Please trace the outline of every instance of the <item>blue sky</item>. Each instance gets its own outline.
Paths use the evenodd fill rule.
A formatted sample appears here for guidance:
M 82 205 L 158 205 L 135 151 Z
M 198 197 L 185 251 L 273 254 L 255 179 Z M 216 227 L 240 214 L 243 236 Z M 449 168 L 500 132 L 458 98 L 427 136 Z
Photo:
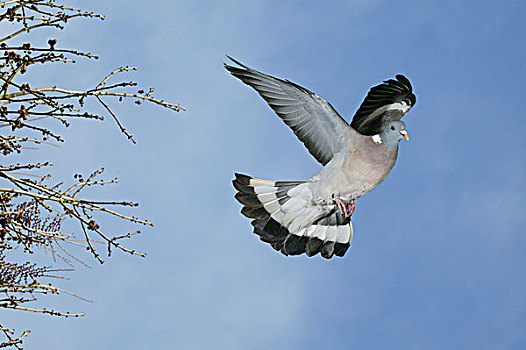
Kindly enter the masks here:
M 42 148 L 34 159 L 50 158 L 61 176 L 69 178 L 78 170 L 85 172 L 104 166 L 108 177 L 119 176 L 119 186 L 109 189 L 107 196 L 137 200 L 141 205 L 133 214 L 151 219 L 157 225 L 129 244 L 150 254 L 145 260 L 117 253 L 101 267 L 92 262 L 92 270 L 79 266 L 68 281 L 52 281 L 96 302 L 86 303 L 67 297 L 51 301 L 56 309 L 87 312 L 87 317 L 69 320 L 4 311 L 2 317 L 9 326 L 33 331 L 25 343 L 27 348 L 84 349 L 318 349 L 426 348 L 521 349 L 526 347 L 526 245 L 525 226 L 526 144 L 523 106 L 526 74 L 526 41 L 523 18 L 526 6 L 520 1 L 273 1 L 168 1 L 140 2 L 91 0 L 89 9 L 107 15 L 106 21 L 74 21 L 66 31 L 55 34 L 62 46 L 82 48 L 102 56 L 98 62 L 82 62 L 70 68 L 59 65 L 55 70 L 69 72 L 60 84 L 72 87 L 92 87 L 108 72 L 121 65 L 139 65 L 140 71 L 132 76 L 146 87 L 155 86 L 157 96 L 183 104 L 189 111 L 177 114 L 152 106 L 118 105 L 116 110 L 139 144 L 131 145 L 112 123 L 79 123 L 64 131 L 68 146 Z M 226 53 L 266 73 L 294 81 L 330 101 L 348 121 L 371 86 L 402 72 L 411 80 L 417 97 L 416 107 L 404 118 L 412 141 L 402 143 L 396 167 L 384 183 L 356 203 L 353 245 L 344 258 L 283 257 L 255 237 L 248 219 L 241 217 L 231 184 L 234 171 L 279 180 L 308 178 L 320 167 L 258 95 L 222 69 Z M 109 231 L 126 232 L 131 227 L 115 221 L 106 225 Z M 33 78 L 41 82 L 53 78 L 54 73 L 41 71 Z

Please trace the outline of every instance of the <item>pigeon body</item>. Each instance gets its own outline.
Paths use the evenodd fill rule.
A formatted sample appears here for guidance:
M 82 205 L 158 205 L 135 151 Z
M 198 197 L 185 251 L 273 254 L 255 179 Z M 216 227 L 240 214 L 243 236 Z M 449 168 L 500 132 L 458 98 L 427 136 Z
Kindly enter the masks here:
M 376 141 L 371 137 L 360 135 L 354 136 L 356 142 L 351 149 L 337 153 L 334 158 L 322 168 L 319 172 L 309 179 L 313 184 L 313 192 L 318 196 L 322 196 L 321 201 L 315 200 L 317 202 L 333 202 L 336 196 L 347 201 L 357 199 L 373 189 L 386 178 L 395 164 L 398 152 L 398 143 L 403 137 L 399 131 L 405 131 L 405 124 L 399 121 L 389 123 Z
M 399 141 L 407 136 L 405 124 L 399 120 L 414 104 L 416 99 L 409 81 L 401 75 L 372 88 L 355 115 L 350 127 L 328 102 L 306 89 L 296 84 L 258 72 L 231 58 L 240 68 L 224 64 L 227 70 L 259 93 L 305 145 L 310 152 L 323 166 L 320 171 L 305 181 L 280 181 L 264 180 L 237 173 L 233 185 L 238 191 L 235 197 L 243 206 L 241 214 L 253 219 L 254 232 L 275 249 L 286 255 L 306 254 L 312 256 L 318 253 L 328 259 L 335 255 L 343 256 L 351 244 L 353 233 L 351 215 L 354 210 L 354 201 L 373 189 L 387 177 L 396 162 Z

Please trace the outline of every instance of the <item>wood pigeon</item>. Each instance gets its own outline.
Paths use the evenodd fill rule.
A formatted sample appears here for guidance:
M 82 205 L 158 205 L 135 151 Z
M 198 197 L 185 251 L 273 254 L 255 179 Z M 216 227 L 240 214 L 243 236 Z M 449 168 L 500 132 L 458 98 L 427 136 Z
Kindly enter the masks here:
M 323 168 L 307 180 L 297 181 L 276 181 L 260 179 L 236 173 L 233 185 L 237 191 L 235 197 L 243 206 L 241 213 L 252 220 L 254 231 L 260 238 L 285 255 L 297 255 L 305 253 L 310 257 L 320 253 L 322 257 L 329 259 L 334 256 L 343 256 L 350 246 L 353 235 L 351 216 L 354 212 L 356 200 L 373 189 L 387 177 L 396 162 L 399 141 L 403 138 L 408 139 L 405 124 L 400 120 L 416 103 L 411 84 L 405 76 L 399 75 L 371 88 L 349 125 L 327 101 L 308 90 L 292 82 L 261 73 L 228 56 L 238 66 L 224 65 L 229 72 L 244 83 L 255 89 L 274 111 L 292 130 Z

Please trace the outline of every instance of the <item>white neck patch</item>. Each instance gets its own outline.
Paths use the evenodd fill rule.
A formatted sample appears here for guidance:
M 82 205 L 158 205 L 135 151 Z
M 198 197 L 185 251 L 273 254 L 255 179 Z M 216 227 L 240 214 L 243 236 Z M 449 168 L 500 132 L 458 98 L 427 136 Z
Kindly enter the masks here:
M 378 135 L 374 135 L 373 134 L 372 139 L 376 144 L 382 144 L 382 140 L 380 136 L 380 134 L 376 134 Z

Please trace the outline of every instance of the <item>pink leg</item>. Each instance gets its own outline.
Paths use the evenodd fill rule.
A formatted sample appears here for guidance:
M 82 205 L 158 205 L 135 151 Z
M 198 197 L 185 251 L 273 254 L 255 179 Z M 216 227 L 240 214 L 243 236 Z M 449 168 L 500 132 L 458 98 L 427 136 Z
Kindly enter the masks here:
M 346 217 L 350 217 L 354 212 L 355 208 L 355 204 L 354 200 L 351 200 L 348 205 L 341 199 L 340 198 L 336 198 L 336 202 L 341 215 L 343 215 Z
M 355 201 L 353 200 L 351 200 L 347 209 L 347 215 L 345 216 L 352 216 L 353 212 L 354 214 L 355 206 Z
M 340 198 L 336 198 L 336 202 L 341 215 L 345 215 L 346 211 L 345 207 L 345 203 Z

